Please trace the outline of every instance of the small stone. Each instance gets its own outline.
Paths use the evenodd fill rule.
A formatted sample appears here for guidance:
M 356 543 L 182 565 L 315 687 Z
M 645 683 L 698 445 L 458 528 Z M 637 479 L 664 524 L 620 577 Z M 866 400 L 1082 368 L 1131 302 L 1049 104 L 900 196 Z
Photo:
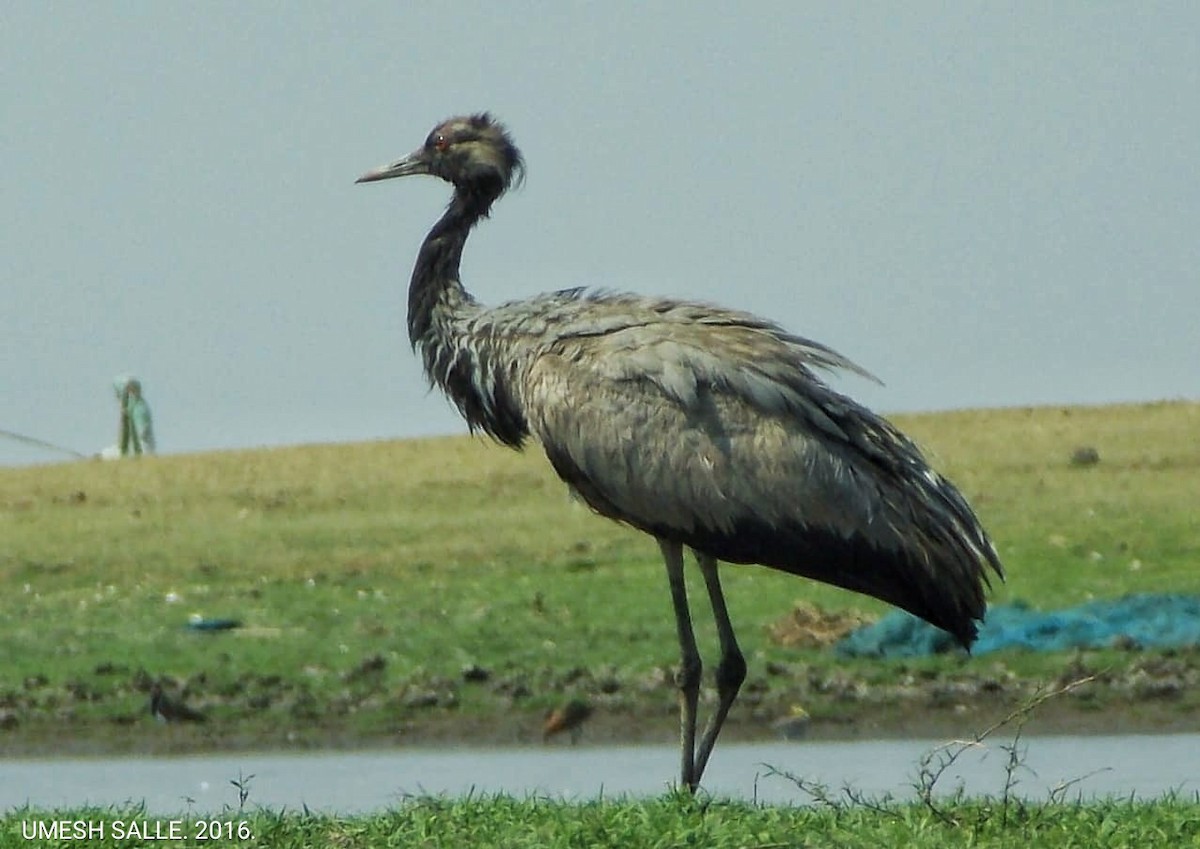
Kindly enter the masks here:
M 366 658 L 355 667 L 344 675 L 344 680 L 350 682 L 377 675 L 383 672 L 387 665 L 386 659 L 381 654 L 374 654 Z
M 773 660 L 767 662 L 764 667 L 766 674 L 773 677 L 788 675 L 790 671 L 786 664 Z
M 417 709 L 424 709 L 437 706 L 439 702 L 439 697 L 437 693 L 432 691 L 425 690 L 411 693 L 404 698 L 403 703 L 406 707 Z
M 1098 464 L 1100 460 L 1100 456 L 1098 451 L 1095 447 L 1089 446 L 1080 446 L 1073 451 L 1070 457 L 1070 464 L 1075 467 L 1086 467 Z
M 490 671 L 476 664 L 471 663 L 463 667 L 461 672 L 462 678 L 465 682 L 474 683 L 482 683 L 488 681 L 491 677 Z

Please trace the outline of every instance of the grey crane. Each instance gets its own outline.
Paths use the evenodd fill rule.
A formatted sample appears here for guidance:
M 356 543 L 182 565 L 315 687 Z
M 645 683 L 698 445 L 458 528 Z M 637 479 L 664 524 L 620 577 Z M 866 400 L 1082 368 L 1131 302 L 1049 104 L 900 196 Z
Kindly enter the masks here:
M 813 370 L 866 372 L 836 352 L 753 315 L 697 302 L 572 289 L 486 308 L 465 291 L 458 272 L 468 232 L 524 174 L 523 158 L 504 127 L 486 113 L 442 121 L 414 153 L 357 179 L 368 182 L 412 175 L 434 175 L 454 185 L 453 198 L 420 247 L 408 293 L 408 332 L 429 378 L 450 397 L 470 427 L 518 450 L 530 438 L 539 442 L 557 474 L 596 512 L 654 536 L 665 560 L 680 650 L 681 785 L 694 793 L 746 673 L 718 576 L 718 561 L 765 566 L 866 594 L 903 608 L 952 634 L 969 649 L 984 611 L 989 567 L 1002 577 L 1001 563 L 983 528 L 960 492 L 929 467 L 918 448 L 887 421 L 826 385 Z M 717 625 L 721 656 L 715 674 L 718 702 L 697 744 L 696 715 L 702 668 L 686 596 L 683 548 L 696 555 Z

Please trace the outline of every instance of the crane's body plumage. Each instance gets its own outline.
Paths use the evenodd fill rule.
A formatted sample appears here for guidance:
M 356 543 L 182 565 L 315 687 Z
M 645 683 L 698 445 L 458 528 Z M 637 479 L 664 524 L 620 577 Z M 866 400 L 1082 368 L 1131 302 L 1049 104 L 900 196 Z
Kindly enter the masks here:
M 716 560 L 759 564 L 865 593 L 909 610 L 970 644 L 985 608 L 986 571 L 1002 572 L 995 551 L 963 496 L 928 465 L 915 445 L 885 420 L 825 384 L 815 372 L 843 370 L 871 376 L 838 353 L 756 316 L 703 303 L 572 289 L 485 309 L 465 291 L 457 274 L 462 248 L 471 228 L 523 169 L 520 155 L 498 123 L 483 115 L 452 119 L 434 129 L 424 147 L 400 162 L 361 178 L 366 181 L 417 173 L 434 174 L 455 184 L 454 199 L 422 245 L 409 289 L 409 334 L 429 376 L 454 402 L 469 425 L 516 449 L 536 439 L 560 477 L 598 513 L 652 534 L 664 548 L 683 652 L 684 782 L 694 789 L 744 672 L 716 576 Z M 721 705 L 692 758 L 699 667 L 678 565 L 681 546 L 693 549 L 699 557 L 722 636 Z

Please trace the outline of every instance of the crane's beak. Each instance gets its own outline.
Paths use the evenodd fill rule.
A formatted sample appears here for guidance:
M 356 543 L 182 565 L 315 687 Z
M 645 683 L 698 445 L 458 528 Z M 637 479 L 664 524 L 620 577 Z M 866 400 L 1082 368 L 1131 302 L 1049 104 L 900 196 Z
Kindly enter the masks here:
M 377 181 L 412 175 L 426 175 L 431 173 L 430 165 L 422 148 L 397 161 L 373 170 L 369 171 L 358 178 L 355 183 L 363 183 Z

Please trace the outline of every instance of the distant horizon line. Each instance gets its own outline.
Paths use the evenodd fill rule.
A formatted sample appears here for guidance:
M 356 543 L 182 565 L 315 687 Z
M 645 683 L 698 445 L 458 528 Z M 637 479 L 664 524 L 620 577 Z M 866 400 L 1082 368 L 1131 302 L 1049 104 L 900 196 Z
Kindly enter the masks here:
M 467 438 L 486 443 L 491 441 L 484 434 L 467 432 L 465 428 L 461 430 L 403 436 L 388 435 L 342 440 L 337 439 L 273 443 L 263 443 L 162 451 L 150 456 L 176 457 L 210 454 L 292 449 L 310 447 L 343 446 L 443 439 Z M 885 411 L 880 414 L 886 417 L 917 417 L 1006 410 L 1081 409 L 1093 410 L 1107 408 L 1147 407 L 1176 404 L 1200 404 L 1200 396 L 1175 396 L 1164 398 L 1105 402 L 1041 403 L 952 407 L 912 411 Z M 84 454 L 45 443 L 47 451 L 59 451 L 77 456 L 53 460 L 34 458 L 23 461 L 0 459 L 0 469 L 28 468 L 35 466 L 52 466 L 82 462 L 111 462 L 98 451 L 91 454 Z M 0 429 L 0 436 L 10 432 Z

